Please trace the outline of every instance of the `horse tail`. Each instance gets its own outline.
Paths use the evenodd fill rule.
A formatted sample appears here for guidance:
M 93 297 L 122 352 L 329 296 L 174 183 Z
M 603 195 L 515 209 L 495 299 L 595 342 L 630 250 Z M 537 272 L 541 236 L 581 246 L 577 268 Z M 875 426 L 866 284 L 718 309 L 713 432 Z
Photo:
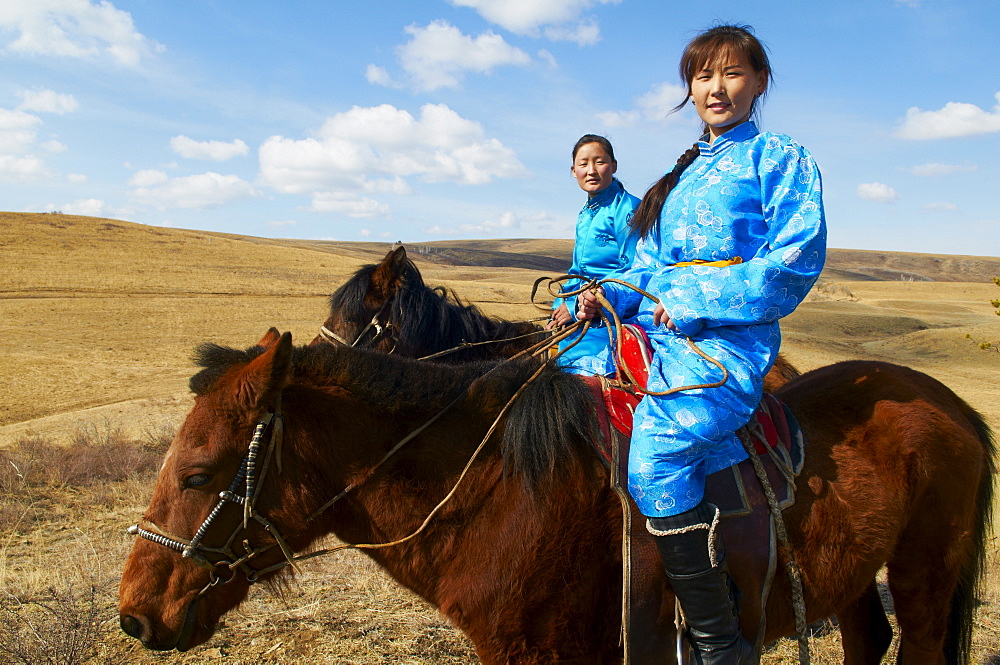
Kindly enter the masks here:
M 567 474 L 580 472 L 582 460 L 590 453 L 596 421 L 595 412 L 596 406 L 590 390 L 583 381 L 550 365 L 535 380 L 528 384 L 512 406 L 505 423 L 502 441 L 502 449 L 505 475 L 521 477 L 530 490 L 536 492 L 543 491 L 548 481 Z M 584 474 L 591 465 L 583 464 Z
M 971 653 L 972 635 L 975 622 L 976 595 L 980 588 L 986 569 L 988 539 L 992 525 L 997 446 L 993 431 L 980 414 L 964 403 L 966 417 L 976 433 L 983 447 L 984 461 L 978 487 L 972 549 L 960 572 L 957 586 L 952 598 L 944 647 L 945 663 L 968 663 Z

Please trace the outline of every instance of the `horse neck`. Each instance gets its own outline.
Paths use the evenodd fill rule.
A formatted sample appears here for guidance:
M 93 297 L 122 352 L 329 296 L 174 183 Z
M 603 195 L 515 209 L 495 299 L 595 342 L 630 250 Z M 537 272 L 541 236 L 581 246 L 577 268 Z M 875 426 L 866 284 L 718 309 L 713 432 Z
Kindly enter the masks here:
M 297 485 L 323 489 L 311 501 L 313 511 L 346 487 L 353 486 L 346 496 L 316 518 L 314 538 L 330 533 L 347 542 L 378 543 L 395 541 L 413 532 L 453 487 L 492 421 L 492 416 L 466 402 L 457 404 L 386 460 L 382 461 L 390 449 L 441 411 L 438 406 L 392 414 L 384 405 L 366 403 L 341 387 L 325 390 L 287 391 L 284 400 L 288 448 L 296 450 L 298 465 L 308 477 L 294 481 Z M 479 463 L 462 482 L 462 490 L 442 508 L 437 520 L 461 521 L 464 514 L 475 510 L 502 475 L 502 466 L 495 443 L 482 452 Z M 420 544 L 367 552 L 413 589 L 418 583 L 404 580 L 406 570 L 431 569 L 436 562 L 422 553 L 439 529 L 435 528 Z

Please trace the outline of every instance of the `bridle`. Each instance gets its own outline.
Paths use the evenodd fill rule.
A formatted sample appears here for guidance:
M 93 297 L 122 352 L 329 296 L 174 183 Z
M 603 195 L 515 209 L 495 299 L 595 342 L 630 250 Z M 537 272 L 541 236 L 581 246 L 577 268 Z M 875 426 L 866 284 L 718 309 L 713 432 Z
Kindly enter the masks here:
M 375 332 L 367 342 L 366 346 L 373 346 L 377 340 L 384 336 L 390 336 L 392 331 L 392 319 L 382 322 L 381 318 L 392 301 L 392 297 L 383 303 L 366 326 L 358 333 L 353 342 L 348 342 L 345 338 L 329 329 L 324 325 L 320 327 L 319 334 L 322 339 L 335 346 L 340 345 L 350 347 L 357 347 L 368 332 L 374 328 Z M 393 346 L 388 353 L 394 353 L 396 345 L 394 340 Z
M 276 460 L 279 473 L 281 469 L 280 455 L 283 436 L 283 420 L 277 405 L 274 412 L 269 412 L 257 423 L 247 452 L 228 490 L 220 492 L 218 501 L 190 540 L 169 534 L 164 529 L 149 521 L 129 527 L 127 532 L 181 553 L 183 557 L 210 571 L 210 581 L 197 595 L 202 596 L 213 587 L 233 581 L 236 571 L 242 572 L 249 583 L 253 584 L 263 575 L 294 563 L 294 555 L 275 525 L 255 509 L 257 491 L 266 477 L 272 459 Z M 241 507 L 242 517 L 221 547 L 210 547 L 202 541 L 226 506 L 231 504 Z M 251 519 L 260 524 L 274 539 L 276 543 L 259 548 L 253 547 L 245 536 Z M 281 549 L 285 559 L 276 564 L 258 569 L 252 567 L 249 562 L 276 545 Z M 260 464 L 261 449 L 266 445 L 266 451 Z M 229 575 L 219 575 L 227 569 Z

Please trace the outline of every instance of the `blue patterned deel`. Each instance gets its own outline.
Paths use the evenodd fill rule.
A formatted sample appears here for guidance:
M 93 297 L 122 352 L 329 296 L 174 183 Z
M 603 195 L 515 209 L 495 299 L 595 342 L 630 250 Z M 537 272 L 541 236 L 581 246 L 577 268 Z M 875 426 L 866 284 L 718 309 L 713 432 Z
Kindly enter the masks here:
M 696 354 L 688 345 L 688 337 L 710 356 L 722 362 L 731 375 L 722 388 L 685 391 L 662 397 L 645 396 L 636 409 L 629 465 L 629 488 L 644 516 L 667 517 L 695 507 L 703 498 L 705 476 L 746 459 L 747 455 L 734 432 L 748 422 L 761 397 L 763 378 L 775 360 L 781 339 L 778 320 L 795 309 L 818 278 L 826 257 L 826 231 L 819 172 L 809 152 L 785 135 L 759 132 L 753 122 L 745 122 L 710 143 L 699 142 L 700 153 L 682 174 L 664 206 L 657 229 L 638 242 L 633 266 L 619 277 L 659 298 L 679 330 L 653 326 L 654 302 L 613 282 L 604 286 L 606 297 L 622 318 L 645 328 L 655 351 L 648 388 L 653 391 L 714 382 L 721 378 L 721 371 Z M 676 266 L 684 261 L 742 260 L 728 267 Z
M 629 268 L 634 260 L 637 237 L 628 226 L 639 199 L 627 192 L 618 180 L 614 179 L 608 187 L 590 199 L 578 215 L 573 260 L 568 272 L 590 278 L 602 278 Z M 565 371 L 580 374 L 604 375 L 614 373 L 613 353 L 609 345 L 608 331 L 604 329 L 590 329 L 581 340 L 570 348 L 575 336 L 559 344 L 563 352 L 558 361 Z M 563 284 L 563 290 L 570 291 L 581 287 L 579 280 L 571 280 Z M 571 314 L 575 316 L 575 297 L 565 301 Z M 564 299 L 558 298 L 552 307 L 557 309 Z

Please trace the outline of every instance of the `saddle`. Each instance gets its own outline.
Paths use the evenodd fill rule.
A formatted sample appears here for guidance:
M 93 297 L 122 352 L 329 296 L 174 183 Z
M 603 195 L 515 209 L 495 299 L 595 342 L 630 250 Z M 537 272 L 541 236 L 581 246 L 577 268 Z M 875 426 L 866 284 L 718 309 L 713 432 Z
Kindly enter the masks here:
M 748 637 L 762 640 L 765 632 L 765 607 L 778 567 L 778 547 L 776 529 L 761 481 L 757 475 L 750 458 L 706 477 L 705 498 L 720 509 L 722 538 L 729 543 L 728 552 L 732 570 L 743 569 L 747 574 L 739 581 L 741 594 L 741 622 Z M 628 363 L 629 381 L 612 381 L 605 377 L 581 377 L 590 387 L 597 405 L 596 417 L 602 436 L 595 444 L 596 452 L 609 467 L 614 463 L 617 446 L 618 478 L 628 478 L 628 452 L 635 408 L 643 396 L 627 387 L 630 382 L 645 386 L 652 356 L 644 331 L 634 326 L 622 326 L 619 363 Z M 762 464 L 768 482 L 782 512 L 795 503 L 795 479 L 803 468 L 805 451 L 803 434 L 794 416 L 785 404 L 770 394 L 764 395 L 750 422 L 737 433 Z M 653 538 L 644 527 L 645 520 L 629 496 L 632 526 L 629 530 L 632 541 L 629 565 L 631 617 L 629 621 L 631 639 L 642 639 L 643 627 L 653 618 L 641 616 L 658 611 L 642 595 L 648 592 L 648 581 L 658 574 L 660 564 Z

